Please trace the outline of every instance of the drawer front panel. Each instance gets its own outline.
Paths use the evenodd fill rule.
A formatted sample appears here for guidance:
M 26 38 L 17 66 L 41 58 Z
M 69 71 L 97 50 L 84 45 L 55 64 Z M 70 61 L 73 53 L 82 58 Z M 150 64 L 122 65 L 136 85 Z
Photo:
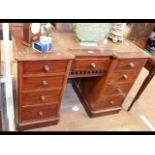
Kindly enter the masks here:
M 28 90 L 43 89 L 48 89 L 53 88 L 51 89 L 58 88 L 62 88 L 63 86 L 64 77 L 62 76 L 54 76 L 52 77 L 38 77 L 24 78 L 23 83 L 24 83 L 23 88 L 23 90 Z
M 114 95 L 121 95 L 121 93 L 125 95 L 127 95 L 127 94 L 132 86 L 133 83 L 123 83 L 125 84 L 120 84 L 108 85 L 110 84 L 106 85 L 106 87 L 103 93 L 102 92 L 103 96 Z
M 145 59 L 128 59 L 124 60 L 119 60 L 117 65 L 115 69 L 116 70 L 129 70 L 140 69 L 144 64 L 145 63 Z
M 44 105 L 46 103 L 51 104 L 55 103 L 59 103 L 60 101 L 61 91 L 59 90 L 54 90 L 50 91 L 37 92 L 27 93 L 23 93 L 23 103 L 22 101 L 23 106 L 33 105 L 37 105 L 39 104 Z
M 23 65 L 23 74 L 32 74 L 47 73 L 57 73 L 66 72 L 68 63 L 68 61 L 42 61 L 38 62 L 24 62 Z
M 56 105 L 51 105 L 49 106 L 40 107 L 30 108 L 22 108 L 21 113 L 21 119 L 22 123 L 24 121 L 35 121 L 49 118 L 49 119 L 57 116 L 58 114 L 58 106 Z
M 95 108 L 96 110 L 101 109 L 105 109 L 119 106 L 119 108 L 122 104 L 124 100 L 124 97 L 120 96 L 111 96 L 109 97 L 104 97 L 99 101 L 99 105 L 98 103 Z
M 112 74 L 108 81 L 109 84 L 124 83 L 128 82 L 132 82 L 136 80 L 134 79 L 136 79 L 139 72 L 139 70 L 134 70 L 136 71 L 128 71 L 114 72 Z
M 95 59 L 90 58 L 90 60 L 86 59 L 78 59 L 74 61 L 73 62 L 72 67 L 72 71 L 80 71 L 95 70 L 107 70 L 109 66 L 110 62 L 110 59 L 109 58 Z

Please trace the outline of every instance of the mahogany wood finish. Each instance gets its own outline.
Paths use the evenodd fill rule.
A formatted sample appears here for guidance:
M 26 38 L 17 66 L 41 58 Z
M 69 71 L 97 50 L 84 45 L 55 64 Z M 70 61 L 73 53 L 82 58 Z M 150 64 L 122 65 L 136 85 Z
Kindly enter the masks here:
M 110 61 L 109 57 L 105 58 L 107 57 L 99 58 L 93 58 L 89 57 L 87 58 L 83 57 L 81 58 L 77 57 L 76 60 L 73 61 L 71 70 L 74 71 L 83 71 L 96 70 L 100 70 L 104 69 L 102 70 L 107 70 L 109 65 Z
M 60 90 L 53 90 L 47 91 L 43 91 L 39 92 L 41 91 L 35 92 L 36 91 L 29 93 L 23 93 L 23 106 L 28 106 L 43 105 L 50 104 L 59 103 L 60 99 L 61 91 L 60 92 L 61 88 Z M 37 92 L 37 96 L 36 94 Z
M 112 107 L 118 107 L 116 106 L 120 107 L 121 106 L 123 101 L 124 101 L 124 97 L 120 95 L 114 95 L 116 96 L 112 95 L 114 96 L 102 97 L 102 98 L 100 102 L 101 103 L 97 105 L 96 108 L 98 110 L 102 109 L 100 108 L 106 109 Z
M 65 86 L 67 81 L 65 79 L 67 78 L 66 74 L 68 75 L 69 70 L 68 65 L 70 65 L 69 60 L 65 60 L 61 61 L 55 60 L 57 61 L 53 61 L 29 62 L 19 62 L 18 67 L 19 67 L 18 72 L 18 82 L 19 80 L 18 87 L 19 91 L 18 104 L 19 105 L 18 109 L 18 128 L 20 131 L 20 127 L 24 128 L 24 125 L 27 130 L 29 126 L 35 122 L 36 126 L 39 125 L 40 123 L 37 124 L 35 121 L 41 120 L 42 122 L 44 121 L 45 123 L 51 119 L 51 124 L 58 121 L 59 115 L 60 106 L 59 105 L 61 102 L 62 97 L 64 90 L 63 92 L 63 87 Z M 52 75 L 52 73 L 58 73 L 61 72 L 64 74 L 60 76 L 58 75 Z M 44 66 L 48 66 L 49 67 L 47 71 L 45 70 Z M 27 76 L 25 75 L 29 75 L 30 73 L 31 77 Z M 38 63 L 38 67 L 37 69 L 37 65 Z
M 142 67 L 144 63 L 144 59 L 141 60 L 140 58 L 137 62 L 137 59 L 129 59 L 127 60 L 120 60 L 116 66 L 115 70 L 116 69 L 121 70 L 134 70 L 134 72 L 136 68 L 137 69 L 141 68 L 141 65 Z
M 54 104 L 46 106 L 45 105 L 33 107 L 27 107 L 22 108 L 21 119 L 22 122 L 27 121 L 43 120 L 47 118 L 56 118 L 54 117 L 58 116 L 58 105 Z
M 115 71 L 111 76 L 109 80 L 109 84 L 114 84 L 118 83 L 131 82 L 136 79 L 138 72 L 139 74 L 139 70 L 137 71 L 138 70 L 132 71 L 127 71 L 129 70 L 125 71 L 121 72 L 123 71 Z
M 18 102 L 16 108 L 16 122 L 18 130 L 22 130 L 44 126 L 58 123 L 60 114 L 61 103 L 68 78 L 71 78 L 73 83 L 74 88 L 89 116 L 94 117 L 118 113 L 121 109 L 122 104 L 139 73 L 142 67 L 143 67 L 149 56 L 132 43 L 126 40 L 127 44 L 113 43 L 109 40 L 107 46 L 101 43 L 96 47 L 81 47 L 73 33 L 58 33 L 60 32 L 53 33 L 53 48 L 50 52 L 43 55 L 30 48 L 26 47 L 22 44 L 22 38 L 20 35 L 21 30 L 16 30 L 13 31 L 14 37 L 14 56 L 17 62 L 18 70 L 18 84 L 17 82 Z
M 116 83 L 114 84 L 107 84 L 107 85 L 104 92 L 105 95 L 119 95 L 120 91 L 121 88 L 122 92 L 126 93 L 124 94 L 128 93 L 132 85 L 132 83 L 124 83 L 122 84 Z
M 98 77 L 91 79 L 88 78 L 84 79 L 80 79 L 79 84 L 75 83 L 76 91 L 78 91 L 78 94 L 84 98 L 83 102 L 84 102 L 86 110 L 91 117 L 100 116 L 101 114 L 105 115 L 107 114 L 107 110 L 111 109 L 111 111 L 115 111 L 116 110 L 121 109 L 121 106 L 124 100 L 137 77 L 141 69 L 144 65 L 146 63 L 147 59 L 141 59 L 139 62 L 140 64 L 137 63 L 138 67 L 141 64 L 141 67 L 137 68 L 132 68 L 132 72 L 130 69 L 126 68 L 123 70 L 119 70 L 123 68 L 124 67 L 116 67 L 119 62 L 119 60 L 115 59 L 111 59 L 111 64 L 107 73 L 105 77 Z M 129 62 L 133 60 L 131 59 L 130 58 Z M 143 64 L 140 63 L 142 63 L 143 60 Z
M 61 89 L 63 86 L 64 79 L 64 75 L 60 75 L 62 76 L 51 76 L 53 77 L 49 76 L 33 77 L 24 77 L 24 82 L 23 91 L 26 92 L 30 92 L 37 88 L 37 90 L 43 90 L 48 89 L 46 90 L 57 89 Z
M 97 57 L 83 56 L 81 57 L 77 56 L 75 60 L 72 61 L 72 64 L 70 73 L 69 78 L 75 78 L 86 77 L 103 76 L 106 72 L 107 71 L 110 64 L 110 58 L 108 57 Z
M 23 65 L 23 74 L 37 74 L 46 73 L 44 74 L 49 73 L 63 73 L 65 74 L 68 63 L 67 61 L 44 61 L 40 62 L 25 62 Z

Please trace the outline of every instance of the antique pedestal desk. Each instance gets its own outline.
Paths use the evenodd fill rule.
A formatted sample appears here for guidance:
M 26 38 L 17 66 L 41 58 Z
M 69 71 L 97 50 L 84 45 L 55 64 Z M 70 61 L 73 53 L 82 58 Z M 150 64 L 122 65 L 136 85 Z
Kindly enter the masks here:
M 13 33 L 14 55 L 17 63 L 17 73 L 14 80 L 14 93 L 16 100 L 15 104 L 16 118 L 16 125 L 18 130 L 24 130 L 48 125 L 57 124 L 61 116 L 60 112 L 61 104 L 68 78 L 71 79 L 74 88 L 89 117 L 105 116 L 105 115 L 118 113 L 121 109 L 122 104 L 135 81 L 142 68 L 148 60 L 149 56 L 136 46 L 128 41 L 124 41 L 124 43 L 113 43 L 109 40 L 107 44 L 99 43 L 98 47 L 88 47 L 80 46 L 79 42 L 76 38 L 75 34 L 71 33 L 58 33 L 60 32 L 53 33 L 52 40 L 53 38 L 53 48 L 49 53 L 41 54 L 33 49 L 25 46 L 22 43 L 22 30 L 14 30 Z

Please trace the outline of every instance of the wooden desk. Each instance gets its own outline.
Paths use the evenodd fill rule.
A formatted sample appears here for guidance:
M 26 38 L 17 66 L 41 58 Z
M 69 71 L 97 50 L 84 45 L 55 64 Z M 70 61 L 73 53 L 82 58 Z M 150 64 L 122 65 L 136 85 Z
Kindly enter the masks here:
M 116 43 L 115 44 L 110 41 L 105 46 L 102 42 L 96 47 L 81 47 L 73 33 L 53 33 L 53 49 L 49 53 L 41 54 L 32 49 L 27 47 L 22 44 L 21 30 L 18 29 L 13 32 L 14 37 L 13 41 L 14 45 L 14 57 L 17 62 L 17 72 L 16 77 L 14 80 L 15 95 L 17 100 L 15 105 L 16 115 L 16 124 L 18 130 L 22 130 L 44 126 L 58 123 L 60 116 L 60 112 L 61 104 L 68 78 L 72 79 L 73 86 L 79 97 L 85 109 L 90 117 L 95 117 L 118 113 L 122 108 L 122 104 L 135 81 L 139 73 L 150 56 L 144 52 L 139 48 L 127 40 L 124 44 Z
M 154 76 L 155 74 L 155 56 L 154 56 L 150 58 L 145 65 L 145 67 L 149 72 L 149 73 L 142 84 L 139 90 L 131 104 L 128 109 L 129 112 L 132 108 L 134 104 L 139 98 L 143 92 L 150 82 Z

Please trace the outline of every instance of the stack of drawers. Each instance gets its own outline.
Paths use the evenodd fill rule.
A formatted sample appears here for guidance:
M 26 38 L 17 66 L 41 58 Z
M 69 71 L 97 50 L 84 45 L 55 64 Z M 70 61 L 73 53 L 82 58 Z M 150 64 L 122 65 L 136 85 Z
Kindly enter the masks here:
M 97 110 L 112 108 L 120 108 L 127 95 L 134 83 L 141 69 L 146 61 L 143 59 L 122 59 L 120 60 L 114 60 L 114 63 L 112 72 L 108 75 L 107 80 L 105 87 L 102 91 L 102 94 L 95 107 L 96 111 Z
M 52 61 L 43 61 L 31 62 L 33 61 L 27 62 L 19 62 L 18 75 L 18 81 L 19 79 L 18 86 L 19 93 L 18 102 L 18 128 L 20 129 L 24 128 L 24 129 L 38 125 L 37 127 L 47 124 L 56 124 L 59 118 L 59 113 L 61 101 L 63 94 L 65 85 L 67 80 L 68 70 L 69 61 L 67 60 L 54 60 Z

